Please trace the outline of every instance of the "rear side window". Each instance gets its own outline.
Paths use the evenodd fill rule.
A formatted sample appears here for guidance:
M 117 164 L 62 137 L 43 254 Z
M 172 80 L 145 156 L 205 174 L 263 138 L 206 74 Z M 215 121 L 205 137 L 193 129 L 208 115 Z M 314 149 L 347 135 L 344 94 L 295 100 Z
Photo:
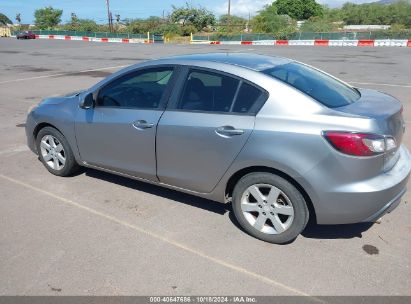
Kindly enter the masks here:
M 237 98 L 234 104 L 233 111 L 233 112 L 242 113 L 254 112 L 253 109 L 256 104 L 260 98 L 262 94 L 261 90 L 247 83 L 242 83 L 241 87 L 238 94 Z
M 361 96 L 359 92 L 353 88 L 334 78 L 322 72 L 315 69 L 299 63 L 292 62 L 262 71 L 264 73 L 282 81 L 292 86 L 313 98 L 324 105 L 331 108 L 346 106 L 358 100 Z
M 181 109 L 197 111 L 216 112 L 229 112 L 233 100 L 235 96 L 239 82 L 238 80 L 228 76 L 216 73 L 205 71 L 198 71 L 192 70 L 187 77 L 181 97 L 177 108 Z
M 181 110 L 206 112 L 227 113 L 231 112 L 246 114 L 248 113 L 255 114 L 266 100 L 261 96 L 265 95 L 262 90 L 246 82 L 227 75 L 214 72 L 193 69 L 189 71 L 188 75 L 178 102 L 176 108 Z

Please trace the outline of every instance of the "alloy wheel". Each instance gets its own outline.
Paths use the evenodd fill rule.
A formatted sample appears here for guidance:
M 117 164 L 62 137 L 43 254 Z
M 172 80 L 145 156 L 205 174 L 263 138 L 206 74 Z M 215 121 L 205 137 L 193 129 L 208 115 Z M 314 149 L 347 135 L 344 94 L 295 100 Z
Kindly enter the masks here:
M 294 208 L 290 200 L 285 193 L 275 186 L 268 184 L 254 184 L 246 189 L 243 194 L 241 200 L 241 210 L 248 223 L 259 231 L 268 234 L 278 234 L 287 230 L 291 225 L 294 219 Z
M 63 169 L 65 165 L 66 159 L 66 155 L 62 143 L 55 137 L 51 135 L 46 135 L 42 137 L 40 144 L 41 156 L 46 164 L 52 169 L 58 171 Z

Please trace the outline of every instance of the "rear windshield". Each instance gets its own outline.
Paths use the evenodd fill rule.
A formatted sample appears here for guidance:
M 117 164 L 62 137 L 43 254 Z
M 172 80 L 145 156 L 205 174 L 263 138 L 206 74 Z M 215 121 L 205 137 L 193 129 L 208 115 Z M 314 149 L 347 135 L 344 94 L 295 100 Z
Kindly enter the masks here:
M 345 106 L 354 102 L 360 98 L 360 93 L 355 89 L 331 77 L 324 73 L 303 64 L 293 62 L 282 65 L 279 65 L 273 68 L 261 71 L 264 73 L 282 81 L 292 86 L 313 98 L 328 107 L 332 108 Z

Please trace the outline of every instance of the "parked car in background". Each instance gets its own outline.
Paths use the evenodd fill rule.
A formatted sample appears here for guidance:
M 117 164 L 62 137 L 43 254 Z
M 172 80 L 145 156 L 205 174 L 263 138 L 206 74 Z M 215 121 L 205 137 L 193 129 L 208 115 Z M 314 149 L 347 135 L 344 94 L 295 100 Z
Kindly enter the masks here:
M 304 229 L 310 218 L 319 224 L 344 224 L 362 222 L 373 222 L 396 207 L 405 191 L 411 168 L 411 157 L 406 147 L 401 144 L 404 131 L 401 103 L 392 96 L 372 90 L 355 88 L 311 66 L 285 58 L 235 53 L 216 53 L 178 56 L 149 61 L 129 67 L 111 75 L 89 89 L 68 96 L 45 99 L 27 115 L 26 128 L 28 144 L 50 173 L 60 176 L 70 175 L 81 166 L 102 170 L 181 191 L 224 203 L 231 201 L 234 213 L 240 225 L 252 236 L 273 243 L 286 243 L 297 237 Z
M 17 39 L 34 39 L 36 38 L 34 33 L 30 31 L 25 31 L 18 33 L 16 36 Z

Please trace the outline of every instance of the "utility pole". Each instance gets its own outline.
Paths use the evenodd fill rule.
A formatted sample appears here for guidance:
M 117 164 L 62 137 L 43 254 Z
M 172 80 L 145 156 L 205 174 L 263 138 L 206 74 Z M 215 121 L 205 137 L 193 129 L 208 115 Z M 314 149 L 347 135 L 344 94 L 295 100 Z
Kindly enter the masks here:
M 114 32 L 115 30 L 114 29 L 113 18 L 111 10 L 110 13 L 110 24 L 111 30 L 109 31 Z
M 112 32 L 112 25 L 111 16 L 109 4 L 109 0 L 106 0 L 107 12 L 108 21 L 109 31 Z
M 231 0 L 228 0 L 228 12 L 227 17 L 228 21 L 227 32 L 230 32 L 231 16 Z

